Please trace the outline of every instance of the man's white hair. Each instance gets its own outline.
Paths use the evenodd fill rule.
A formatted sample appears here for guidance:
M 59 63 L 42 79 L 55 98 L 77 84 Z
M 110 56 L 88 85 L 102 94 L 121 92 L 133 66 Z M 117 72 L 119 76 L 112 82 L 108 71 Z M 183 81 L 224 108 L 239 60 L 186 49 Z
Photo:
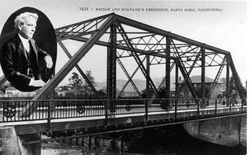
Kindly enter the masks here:
M 24 20 L 28 18 L 33 17 L 37 22 L 38 18 L 38 15 L 35 13 L 27 12 L 23 12 L 25 13 L 22 13 L 15 18 L 14 23 L 14 25 L 17 29 L 18 27 L 18 25 L 23 25 L 24 24 Z

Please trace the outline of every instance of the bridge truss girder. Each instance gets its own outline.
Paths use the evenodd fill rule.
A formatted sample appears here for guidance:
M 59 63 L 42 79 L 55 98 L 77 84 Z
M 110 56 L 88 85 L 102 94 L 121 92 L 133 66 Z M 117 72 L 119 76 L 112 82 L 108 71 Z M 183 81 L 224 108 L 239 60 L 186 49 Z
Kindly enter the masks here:
M 130 75 L 125 73 L 128 78 L 128 82 L 133 82 L 132 78 L 136 72 L 140 70 L 147 80 L 148 85 L 154 90 L 154 94 L 158 98 L 158 90 L 154 84 L 147 70 L 143 63 L 145 59 L 141 59 L 141 55 L 143 58 L 150 56 L 151 60 L 146 62 L 146 66 L 161 64 L 165 64 L 165 86 L 168 86 L 166 96 L 169 97 L 170 85 L 170 66 L 175 64 L 180 70 L 194 98 L 198 97 L 197 92 L 190 78 L 190 74 L 194 68 L 201 68 L 203 92 L 204 95 L 205 68 L 224 65 L 223 60 L 225 56 L 230 56 L 229 52 L 210 45 L 205 44 L 176 34 L 150 26 L 121 16 L 113 14 L 106 15 L 66 26 L 56 29 L 57 40 L 59 44 L 63 44 L 62 40 L 73 40 L 85 42 L 83 46 L 79 48 L 76 52 L 70 59 L 41 90 L 32 100 L 40 100 L 46 98 L 49 94 L 77 64 L 94 45 L 99 45 L 107 47 L 109 55 L 107 61 L 108 66 L 107 71 L 107 80 L 108 98 L 113 99 L 119 96 L 116 95 L 115 83 L 116 77 L 116 61 L 130 57 L 134 58 L 138 66 L 134 73 Z M 239 89 L 243 89 L 241 83 L 232 61 L 230 61 L 230 66 L 234 77 Z M 35 109 L 34 105 L 25 109 Z M 30 110 L 27 110 L 24 115 L 30 114 Z M 242 90 L 240 90 L 240 96 L 244 97 Z M 220 78 L 217 77 L 214 79 L 218 80 Z

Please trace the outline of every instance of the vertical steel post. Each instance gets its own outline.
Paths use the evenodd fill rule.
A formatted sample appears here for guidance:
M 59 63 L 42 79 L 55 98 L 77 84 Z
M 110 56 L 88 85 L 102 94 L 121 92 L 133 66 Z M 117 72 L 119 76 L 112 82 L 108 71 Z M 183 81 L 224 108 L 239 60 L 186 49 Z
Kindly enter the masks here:
M 230 68 L 230 59 L 229 55 L 227 55 L 227 59 L 226 70 L 226 104 L 228 107 L 230 103 L 229 102 L 230 93 L 229 84 L 230 69 L 229 66 Z M 231 113 L 231 108 L 230 111 Z
M 171 73 L 170 64 L 170 51 L 171 53 L 170 48 L 171 42 L 169 38 L 166 38 L 166 51 L 165 49 L 166 55 L 165 71 L 165 87 L 166 95 L 165 93 L 166 99 L 167 108 L 168 106 L 169 108 L 171 103 L 170 100 L 171 96 L 170 92 L 171 94 L 170 89 L 170 71 Z
M 88 148 L 91 149 L 92 145 L 92 137 L 90 135 L 88 139 L 89 140 L 88 143 Z
M 7 109 L 7 105 L 5 101 L 2 102 L 3 108 L 3 112 L 6 107 Z M 2 114 L 1 115 L 3 122 L 5 122 L 5 116 L 6 115 Z
M 146 58 L 146 69 L 147 75 L 150 75 L 150 55 L 147 55 Z M 147 77 L 146 79 L 146 86 L 147 100 L 148 101 L 150 97 L 150 92 L 151 92 L 149 84 L 149 81 Z
M 235 102 L 231 100 L 233 99 L 229 99 L 229 110 L 231 114 L 232 104 L 232 102 Z
M 75 143 L 78 147 L 79 143 L 79 138 L 76 138 L 76 141 Z
M 243 107 L 246 101 L 245 97 L 244 99 L 241 99 L 241 111 L 243 111 Z
M 215 101 L 215 115 L 217 115 L 217 98 Z
M 197 118 L 199 118 L 200 112 L 199 114 L 200 108 L 200 101 L 201 103 L 200 99 L 195 99 L 195 101 L 199 101 L 195 103 L 197 103 Z
M 148 117 L 148 104 L 149 100 L 147 99 L 145 102 L 145 125 L 147 123 Z
M 179 77 L 178 72 L 178 65 L 175 65 L 175 70 L 176 68 L 175 73 L 175 118 L 177 118 L 177 110 L 178 96 L 179 82 L 178 84 L 179 80 L 178 82 L 178 75 Z
M 108 47 L 107 56 L 107 91 L 108 105 L 110 109 L 110 112 L 115 112 L 115 100 L 114 100 L 116 97 L 116 38 L 117 40 L 116 33 L 116 27 L 113 23 L 110 28 L 110 47 Z
M 152 90 L 149 88 L 151 88 L 149 83 L 149 79 L 147 77 L 146 79 L 146 87 L 147 93 L 146 91 L 147 95 L 147 99 L 145 103 L 145 118 L 147 122 L 148 118 L 148 107 L 151 95 L 150 97 L 150 95 Z M 150 55 L 147 55 L 146 58 L 146 69 L 147 75 L 150 75 Z
M 202 98 L 201 107 L 205 107 L 206 103 L 205 102 L 205 50 L 203 47 L 201 50 L 201 95 L 200 97 Z
M 53 103 L 51 99 L 50 100 L 49 102 L 45 102 L 48 104 L 48 109 L 47 114 L 48 112 L 47 125 L 47 132 L 50 136 L 52 134 L 51 131 L 51 115 L 53 104 L 52 106 Z
M 147 98 L 145 104 L 145 121 L 149 120 L 148 119 L 148 107 L 151 96 L 150 95 L 152 90 L 149 88 L 151 88 L 149 82 L 148 78 L 146 78 L 146 88 Z M 146 69 L 147 75 L 150 75 L 150 55 L 147 55 L 146 58 Z
M 85 145 L 84 146 L 85 143 L 84 138 L 86 137 L 82 137 L 81 142 L 81 146 L 84 147 Z
M 105 125 L 108 125 L 108 106 L 109 100 L 107 100 L 104 102 L 105 114 Z

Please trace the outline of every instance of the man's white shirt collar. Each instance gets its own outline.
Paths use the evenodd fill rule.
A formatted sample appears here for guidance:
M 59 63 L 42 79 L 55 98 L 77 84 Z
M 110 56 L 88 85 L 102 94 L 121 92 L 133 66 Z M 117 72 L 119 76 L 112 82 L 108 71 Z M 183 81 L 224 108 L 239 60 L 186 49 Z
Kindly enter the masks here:
M 31 51 L 30 50 L 30 48 L 29 39 L 27 39 L 23 37 L 19 34 L 18 35 L 23 45 L 27 52 Z

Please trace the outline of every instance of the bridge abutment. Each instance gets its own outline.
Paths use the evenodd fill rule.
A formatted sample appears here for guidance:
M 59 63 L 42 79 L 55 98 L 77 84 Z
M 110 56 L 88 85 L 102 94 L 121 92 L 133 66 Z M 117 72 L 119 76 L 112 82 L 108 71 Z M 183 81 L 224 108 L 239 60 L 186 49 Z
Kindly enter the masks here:
M 246 146 L 246 116 L 240 116 L 238 117 L 232 117 L 222 118 L 210 120 L 193 122 L 184 124 L 183 125 L 186 131 L 192 136 L 198 139 L 212 143 L 228 146 L 236 146 L 242 144 L 240 145 Z
M 8 155 L 21 155 L 21 152 L 19 148 L 17 134 L 16 136 L 15 128 L 13 127 L 0 127 L 0 147 L 1 153 L 5 155 L 5 154 Z
M 9 126 L 7 127 L 0 127 L 0 154 L 9 155 L 40 155 L 41 153 L 41 143 L 29 144 L 30 141 L 39 140 L 41 140 L 41 138 L 40 134 L 33 134 L 23 135 L 19 136 L 17 135 L 14 127 Z

